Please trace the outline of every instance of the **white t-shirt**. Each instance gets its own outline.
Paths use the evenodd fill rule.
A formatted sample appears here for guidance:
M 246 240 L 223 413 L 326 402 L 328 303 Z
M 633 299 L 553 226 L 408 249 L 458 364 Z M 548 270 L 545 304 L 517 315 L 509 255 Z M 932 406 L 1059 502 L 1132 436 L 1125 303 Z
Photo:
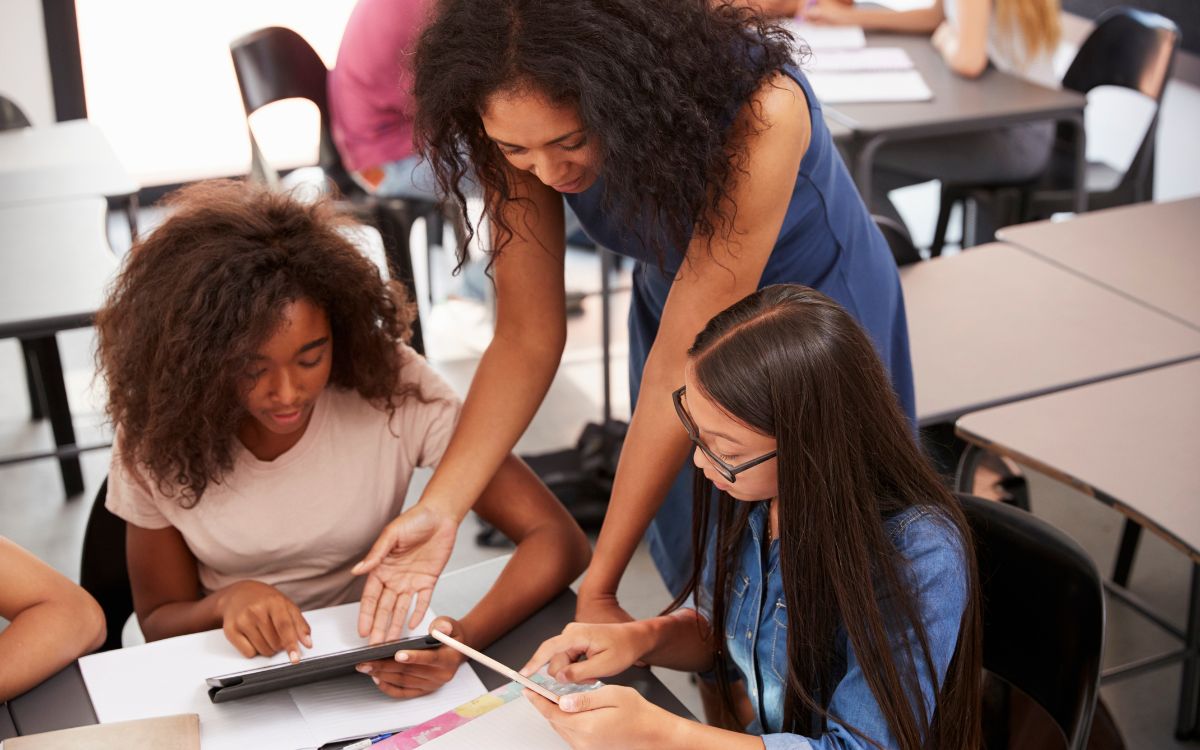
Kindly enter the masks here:
M 211 482 L 194 508 L 182 508 L 178 497 L 164 497 L 152 482 L 130 476 L 116 456 L 120 449 L 119 437 L 114 449 L 106 507 L 127 522 L 150 530 L 175 526 L 197 560 L 200 582 L 206 594 L 241 580 L 254 579 L 274 586 L 305 610 L 354 601 L 360 596 L 364 577 L 350 575 L 350 568 L 364 557 L 385 525 L 401 512 L 414 467 L 437 467 L 457 422 L 461 404 L 450 386 L 411 350 L 406 350 L 400 379 L 418 384 L 426 404 L 411 394 L 388 421 L 387 413 L 374 407 L 355 392 L 328 387 L 316 400 L 309 425 L 297 444 L 273 461 L 260 461 L 238 443 L 234 467 L 219 484 Z
M 993 3 L 993 7 L 989 20 L 987 50 L 988 59 L 997 69 L 1051 89 L 1058 89 L 1062 85 L 1055 72 L 1053 61 L 1054 49 L 1042 49 L 1032 56 L 1028 51 L 1019 26 L 1015 23 L 1004 27 L 997 20 Z M 943 6 L 946 19 L 953 28 L 958 29 L 957 10 L 958 0 L 944 0 Z

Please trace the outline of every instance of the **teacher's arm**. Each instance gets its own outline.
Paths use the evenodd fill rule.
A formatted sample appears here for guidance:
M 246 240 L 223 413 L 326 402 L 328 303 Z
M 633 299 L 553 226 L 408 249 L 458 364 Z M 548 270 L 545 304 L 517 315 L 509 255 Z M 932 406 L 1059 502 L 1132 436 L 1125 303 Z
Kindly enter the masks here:
M 696 335 L 713 316 L 757 289 L 764 267 L 777 239 L 811 134 L 810 115 L 802 89 L 792 79 L 781 74 L 761 87 L 753 101 L 744 106 L 734 126 L 734 140 L 744 145 L 744 169 L 736 170 L 730 197 L 737 208 L 728 212 L 733 224 L 718 222 L 712 238 L 694 237 L 666 301 L 659 329 L 643 371 L 638 402 L 631 419 L 614 482 L 612 497 L 589 569 L 579 590 L 578 620 L 601 622 L 631 619 L 616 604 L 616 587 L 641 537 L 689 453 L 690 444 L 674 410 L 670 393 L 681 385 L 688 351 Z
M 559 365 L 566 339 L 565 293 L 563 271 L 565 248 L 562 197 L 527 172 L 511 169 L 509 175 L 516 197 L 490 210 L 502 213 L 513 234 L 495 256 L 493 269 L 496 287 L 496 323 L 493 338 L 482 356 L 448 447 L 418 503 L 389 524 L 354 573 L 374 575 L 407 608 L 411 595 L 417 598 L 409 622 L 414 628 L 426 610 L 436 580 L 450 557 L 458 525 L 499 470 L 542 402 Z M 364 602 L 358 628 L 363 636 L 378 630 L 374 606 Z M 402 623 L 405 612 L 395 611 L 393 621 Z

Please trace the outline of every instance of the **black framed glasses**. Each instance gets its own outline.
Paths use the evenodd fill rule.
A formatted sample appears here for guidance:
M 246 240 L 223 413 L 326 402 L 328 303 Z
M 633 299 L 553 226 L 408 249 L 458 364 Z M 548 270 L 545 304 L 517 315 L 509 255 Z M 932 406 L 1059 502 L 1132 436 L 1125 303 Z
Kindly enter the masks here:
M 683 400 L 686 390 L 686 386 L 682 386 L 671 394 L 676 412 L 685 429 L 690 440 L 708 459 L 721 476 L 729 482 L 734 483 L 738 474 L 763 463 L 776 456 L 777 451 L 773 450 L 759 457 L 735 466 L 731 466 L 719 457 L 700 440 L 698 429 L 684 406 Z

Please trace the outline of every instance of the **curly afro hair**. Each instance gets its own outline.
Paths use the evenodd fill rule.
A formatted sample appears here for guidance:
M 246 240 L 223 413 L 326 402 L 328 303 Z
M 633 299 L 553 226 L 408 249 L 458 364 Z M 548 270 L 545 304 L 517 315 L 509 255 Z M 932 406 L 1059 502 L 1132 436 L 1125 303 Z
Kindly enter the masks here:
M 469 234 L 473 234 L 460 181 L 471 176 L 486 189 L 495 252 L 500 252 L 514 233 L 496 207 L 515 198 L 506 159 L 484 130 L 480 115 L 488 99 L 497 92 L 537 90 L 554 102 L 575 107 L 587 131 L 600 143 L 604 189 L 601 200 L 604 213 L 641 242 L 662 268 L 667 258 L 684 251 L 693 235 L 710 240 L 736 213 L 730 193 L 744 167 L 746 153 L 732 126 L 738 110 L 800 52 L 789 33 L 744 6 L 710 0 L 441 0 L 417 46 L 414 69 L 415 139 L 434 170 L 441 193 L 456 198 Z
M 149 236 L 135 244 L 96 319 L 98 369 L 108 387 L 107 415 L 120 436 L 120 461 L 134 476 L 142 472 L 166 496 L 177 495 L 186 508 L 199 501 L 210 482 L 218 482 L 233 466 L 237 430 L 246 413 L 239 399 L 246 382 L 242 375 L 255 351 L 275 332 L 287 303 L 305 298 L 323 309 L 329 317 L 334 342 L 330 385 L 355 392 L 389 415 L 412 393 L 420 397 L 415 384 L 400 384 L 399 371 L 411 351 L 398 345 L 408 339 L 415 312 L 401 283 L 384 281 L 376 267 L 351 242 L 352 220 L 337 213 L 329 201 L 304 202 L 240 181 L 213 181 L 182 188 L 167 199 L 170 217 Z

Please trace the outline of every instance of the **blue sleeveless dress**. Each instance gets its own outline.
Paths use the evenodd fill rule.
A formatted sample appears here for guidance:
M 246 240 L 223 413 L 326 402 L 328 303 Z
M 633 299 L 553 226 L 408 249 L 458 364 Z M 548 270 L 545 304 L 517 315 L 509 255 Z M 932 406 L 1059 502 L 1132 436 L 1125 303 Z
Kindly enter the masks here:
M 783 70 L 799 84 L 807 98 L 812 130 L 810 145 L 803 157 L 780 233 L 760 279 L 759 287 L 780 283 L 798 283 L 817 289 L 842 305 L 858 320 L 872 339 L 890 375 L 901 405 L 915 426 L 915 402 L 904 303 L 894 259 L 882 235 L 875 226 L 835 146 L 822 117 L 822 108 L 806 79 L 798 69 L 788 65 Z M 596 243 L 636 261 L 629 318 L 631 403 L 636 405 L 643 368 L 656 335 L 672 279 L 681 262 L 682 251 L 675 252 L 661 272 L 651 251 L 636 240 L 636 235 L 611 222 L 600 209 L 603 177 L 583 193 L 565 195 L 586 233 Z M 675 595 L 683 588 L 691 569 L 690 535 L 692 499 L 691 462 L 685 463 L 647 532 L 652 557 L 669 590 Z

